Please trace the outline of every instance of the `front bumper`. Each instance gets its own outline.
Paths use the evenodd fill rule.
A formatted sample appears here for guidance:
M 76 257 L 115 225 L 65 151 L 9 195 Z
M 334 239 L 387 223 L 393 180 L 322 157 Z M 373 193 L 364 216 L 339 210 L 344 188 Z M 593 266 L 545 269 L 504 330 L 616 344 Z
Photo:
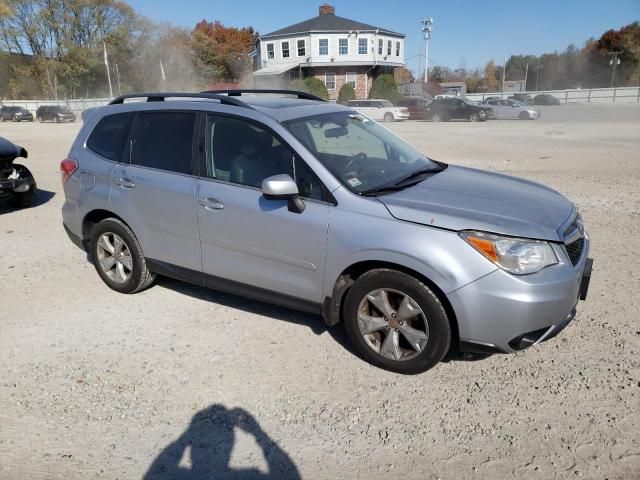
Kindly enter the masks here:
M 585 236 L 585 247 L 580 259 L 574 267 L 561 245 L 554 245 L 560 263 L 532 275 L 516 276 L 499 269 L 447 295 L 457 317 L 461 350 L 486 353 L 491 352 L 511 353 L 535 345 L 556 335 L 570 323 L 574 316 L 577 301 L 586 296 L 591 270 L 591 261 L 588 257 L 589 243 Z

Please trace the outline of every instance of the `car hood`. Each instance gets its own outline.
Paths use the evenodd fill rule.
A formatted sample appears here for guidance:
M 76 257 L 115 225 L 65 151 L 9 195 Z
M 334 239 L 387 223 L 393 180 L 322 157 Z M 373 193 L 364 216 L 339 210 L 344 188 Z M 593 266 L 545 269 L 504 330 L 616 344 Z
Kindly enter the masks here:
M 574 211 L 574 205 L 558 192 L 537 183 L 505 175 L 463 167 L 449 166 L 446 170 L 426 178 L 424 181 L 400 191 L 377 197 L 387 208 L 393 217 L 402 220 L 458 231 L 463 230 L 478 230 L 514 236 L 557 241 L 562 241 L 560 228 Z

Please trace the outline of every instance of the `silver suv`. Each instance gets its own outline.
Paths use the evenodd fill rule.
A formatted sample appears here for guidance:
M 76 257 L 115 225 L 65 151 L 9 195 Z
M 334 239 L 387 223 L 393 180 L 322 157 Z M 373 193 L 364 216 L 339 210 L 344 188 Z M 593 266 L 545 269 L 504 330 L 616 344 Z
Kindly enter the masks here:
M 65 195 L 62 220 L 71 240 L 88 252 L 100 277 L 112 290 L 133 294 L 151 285 L 158 274 L 321 315 L 329 326 L 342 321 L 356 350 L 372 364 L 400 373 L 419 373 L 437 364 L 449 350 L 480 353 L 517 352 L 554 336 L 573 319 L 578 298 L 585 299 L 590 276 L 589 241 L 575 206 L 556 191 L 525 180 L 442 163 L 425 157 L 390 131 L 352 109 L 297 92 L 245 90 L 196 94 L 143 94 L 120 97 L 89 114 L 61 169 Z

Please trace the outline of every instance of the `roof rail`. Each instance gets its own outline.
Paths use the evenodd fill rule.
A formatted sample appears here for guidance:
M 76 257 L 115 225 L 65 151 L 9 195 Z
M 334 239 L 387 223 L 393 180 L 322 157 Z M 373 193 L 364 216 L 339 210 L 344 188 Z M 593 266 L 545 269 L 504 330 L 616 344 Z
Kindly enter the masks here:
M 152 102 L 165 101 L 166 98 L 195 98 L 216 100 L 223 104 L 253 109 L 254 108 L 239 99 L 226 95 L 222 95 L 209 92 L 195 93 L 173 92 L 164 92 L 162 93 L 137 93 L 122 95 L 115 98 L 109 102 L 109 105 L 123 104 L 125 99 L 136 98 L 146 98 L 148 102 Z
M 241 96 L 246 93 L 247 94 L 263 93 L 272 94 L 294 95 L 299 99 L 303 99 L 326 102 L 324 99 L 312 94 L 305 92 L 291 90 L 277 89 L 230 89 L 226 90 L 208 90 L 201 93 L 218 94 L 225 94 L 230 97 Z

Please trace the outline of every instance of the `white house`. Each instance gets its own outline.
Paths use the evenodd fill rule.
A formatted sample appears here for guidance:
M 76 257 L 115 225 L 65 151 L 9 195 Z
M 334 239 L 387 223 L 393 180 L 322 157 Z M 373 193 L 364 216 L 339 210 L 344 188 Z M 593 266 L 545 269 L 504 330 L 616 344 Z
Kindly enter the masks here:
M 314 76 L 322 80 L 326 85 L 331 99 L 336 99 L 340 88 L 346 83 L 351 83 L 356 91 L 357 98 L 366 98 L 374 78 L 383 73 L 393 73 L 394 69 L 404 65 L 404 34 L 336 16 L 334 7 L 324 3 L 319 9 L 318 16 L 259 37 L 256 48 L 254 79 L 257 86 L 286 86 L 293 79 Z

